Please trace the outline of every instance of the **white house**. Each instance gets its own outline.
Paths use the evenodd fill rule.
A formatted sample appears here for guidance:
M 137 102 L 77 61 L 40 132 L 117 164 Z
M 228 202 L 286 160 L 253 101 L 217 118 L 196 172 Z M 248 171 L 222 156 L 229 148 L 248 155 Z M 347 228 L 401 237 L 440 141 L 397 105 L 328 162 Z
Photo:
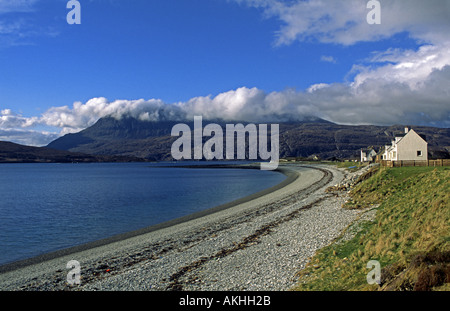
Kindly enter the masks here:
M 367 148 L 365 149 L 361 149 L 361 162 L 369 162 L 374 161 L 377 154 L 373 148 Z
M 395 136 L 395 140 L 392 141 L 392 145 L 386 145 L 382 156 L 382 160 L 398 161 L 403 160 L 407 160 L 424 161 L 428 160 L 428 154 L 427 143 L 425 139 L 420 135 L 416 133 L 413 129 L 408 129 L 406 126 L 404 134 Z

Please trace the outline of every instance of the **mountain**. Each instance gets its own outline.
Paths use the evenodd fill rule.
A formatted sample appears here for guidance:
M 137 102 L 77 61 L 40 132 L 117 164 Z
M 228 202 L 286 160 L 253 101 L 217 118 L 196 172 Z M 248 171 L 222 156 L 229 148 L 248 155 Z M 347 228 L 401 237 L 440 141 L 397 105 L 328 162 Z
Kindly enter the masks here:
M 59 150 L 43 147 L 36 147 L 26 146 L 9 142 L 0 141 L 0 163 L 61 163 L 84 162 L 117 162 L 136 161 L 141 159 L 120 156 L 110 156 L 90 155 Z
M 171 137 L 172 126 L 181 122 L 169 121 L 162 121 L 158 122 L 142 121 L 132 118 L 123 118 L 119 120 L 109 117 L 98 120 L 94 125 L 78 133 L 66 135 L 53 141 L 47 147 L 55 149 L 99 155 L 133 156 L 150 160 L 171 160 L 171 145 L 178 137 Z M 385 126 L 363 125 L 356 126 L 340 125 L 320 119 L 308 119 L 300 122 L 292 122 L 278 123 L 280 127 L 280 158 L 317 156 L 323 159 L 336 158 L 340 159 L 349 158 L 358 158 L 360 149 L 372 146 L 377 149 L 391 142 L 396 134 L 404 133 L 404 125 Z M 429 146 L 430 156 L 439 158 L 447 157 L 450 149 L 450 129 L 416 126 L 412 126 L 415 131 L 426 136 Z M 219 124 L 225 133 L 225 124 L 230 123 L 234 124 L 246 122 L 203 121 L 203 126 L 210 123 Z M 194 127 L 193 122 L 186 122 L 193 132 Z M 203 141 L 209 140 L 206 136 Z
M 180 122 L 170 121 L 150 122 L 142 121 L 132 118 L 123 118 L 120 120 L 108 117 L 99 119 L 94 125 L 78 133 L 72 134 L 68 134 L 50 143 L 47 147 L 60 150 L 65 150 L 90 154 L 103 155 L 110 155 L 133 156 L 150 160 L 167 160 L 171 159 L 171 146 L 176 137 L 171 137 L 171 130 L 173 126 Z M 189 125 L 193 128 L 193 123 Z

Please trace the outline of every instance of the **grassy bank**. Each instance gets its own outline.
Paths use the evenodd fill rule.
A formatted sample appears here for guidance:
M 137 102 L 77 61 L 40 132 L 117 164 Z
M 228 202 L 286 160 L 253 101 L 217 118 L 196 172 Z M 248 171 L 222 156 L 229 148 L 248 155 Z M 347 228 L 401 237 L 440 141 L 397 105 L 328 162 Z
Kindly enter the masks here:
M 348 228 L 346 233 L 354 233 L 350 237 L 346 234 L 331 245 L 319 251 L 304 270 L 299 273 L 299 283 L 296 290 L 428 290 L 450 290 L 450 168 L 446 167 L 435 168 L 431 167 L 405 167 L 401 168 L 379 168 L 367 179 L 356 186 L 350 193 L 351 198 L 343 208 L 357 208 L 366 211 L 372 209 L 373 217 L 366 217 L 370 212 L 362 213 L 362 219 Z M 381 265 L 381 284 L 368 285 L 366 277 L 370 270 L 366 267 L 369 260 L 378 260 Z

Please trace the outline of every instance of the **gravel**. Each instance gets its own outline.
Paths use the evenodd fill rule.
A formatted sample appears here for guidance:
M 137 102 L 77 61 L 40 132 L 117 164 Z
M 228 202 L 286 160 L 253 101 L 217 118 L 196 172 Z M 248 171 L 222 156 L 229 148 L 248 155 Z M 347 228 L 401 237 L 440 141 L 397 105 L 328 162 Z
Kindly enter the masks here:
M 0 274 L 0 290 L 78 290 L 91 291 L 136 290 L 237 291 L 250 290 L 279 291 L 291 289 L 297 282 L 296 274 L 304 267 L 317 250 L 333 242 L 360 214 L 361 210 L 348 210 L 341 208 L 346 199 L 346 193 L 326 193 L 325 188 L 343 181 L 345 176 L 344 171 L 330 166 L 313 166 L 291 165 L 289 169 L 300 173 L 300 177 L 290 184 L 269 194 L 204 217 L 152 232 L 23 268 Z M 66 263 L 74 259 L 81 263 L 81 285 L 69 286 L 66 281 L 67 273 Z

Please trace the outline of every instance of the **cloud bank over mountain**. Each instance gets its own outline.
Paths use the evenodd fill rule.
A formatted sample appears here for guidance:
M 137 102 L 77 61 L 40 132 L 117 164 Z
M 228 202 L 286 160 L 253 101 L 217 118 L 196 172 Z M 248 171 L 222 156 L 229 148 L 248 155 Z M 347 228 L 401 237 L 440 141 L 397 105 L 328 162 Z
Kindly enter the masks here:
M 10 136 L 15 128 L 14 137 L 20 140 L 20 135 L 33 134 L 28 140 L 36 140 L 36 143 L 46 143 L 60 135 L 76 132 L 94 124 L 98 119 L 107 116 L 118 118 L 129 116 L 148 121 L 169 120 L 181 121 L 192 120 L 195 115 L 201 115 L 205 119 L 240 120 L 251 122 L 278 122 L 298 120 L 311 116 L 319 117 L 340 124 L 373 124 L 377 125 L 398 124 L 424 125 L 446 127 L 450 127 L 450 65 L 441 64 L 435 67 L 443 56 L 434 46 L 420 49 L 416 54 L 427 54 L 416 60 L 410 57 L 375 69 L 361 68 L 352 83 L 317 84 L 304 91 L 289 89 L 283 91 L 267 93 L 261 89 L 243 87 L 213 96 L 202 96 L 193 98 L 188 101 L 169 104 L 158 99 L 120 100 L 111 101 L 102 97 L 91 99 L 85 103 L 77 102 L 71 106 L 52 107 L 39 117 L 26 118 L 7 109 L 0 111 L 0 139 L 4 136 Z M 32 129 L 37 126 L 48 126 L 61 129 L 58 134 L 47 131 L 42 132 L 42 139 L 37 139 L 40 133 Z M 387 56 L 391 61 L 399 55 Z M 421 73 L 423 77 L 418 77 L 417 71 Z
M 425 47 L 414 54 L 427 54 L 415 60 L 410 57 L 404 60 L 398 55 L 382 56 L 391 60 L 400 57 L 398 61 L 375 69 L 365 68 L 357 68 L 360 72 L 351 83 L 317 84 L 303 91 L 288 89 L 278 92 L 267 93 L 261 89 L 243 87 L 213 96 L 199 96 L 184 102 L 166 103 L 158 99 L 119 100 L 111 101 L 102 97 L 91 99 L 85 103 L 77 102 L 70 106 L 53 107 L 38 117 L 27 118 L 8 110 L 0 111 L 0 129 L 21 129 L 16 134 L 26 134 L 26 129 L 31 129 L 36 126 L 49 126 L 61 129 L 60 135 L 76 132 L 94 124 L 99 118 L 110 116 L 120 119 L 126 115 L 147 121 L 170 120 L 178 121 L 193 120 L 194 115 L 201 115 L 205 119 L 241 120 L 251 122 L 278 122 L 298 120 L 311 116 L 319 117 L 340 124 L 373 124 L 377 125 L 400 124 L 422 125 L 450 127 L 450 67 L 440 60 L 443 56 L 436 47 Z M 43 132 L 43 136 L 54 139 L 55 133 Z M 423 77 L 418 77 L 417 71 L 421 73 Z

